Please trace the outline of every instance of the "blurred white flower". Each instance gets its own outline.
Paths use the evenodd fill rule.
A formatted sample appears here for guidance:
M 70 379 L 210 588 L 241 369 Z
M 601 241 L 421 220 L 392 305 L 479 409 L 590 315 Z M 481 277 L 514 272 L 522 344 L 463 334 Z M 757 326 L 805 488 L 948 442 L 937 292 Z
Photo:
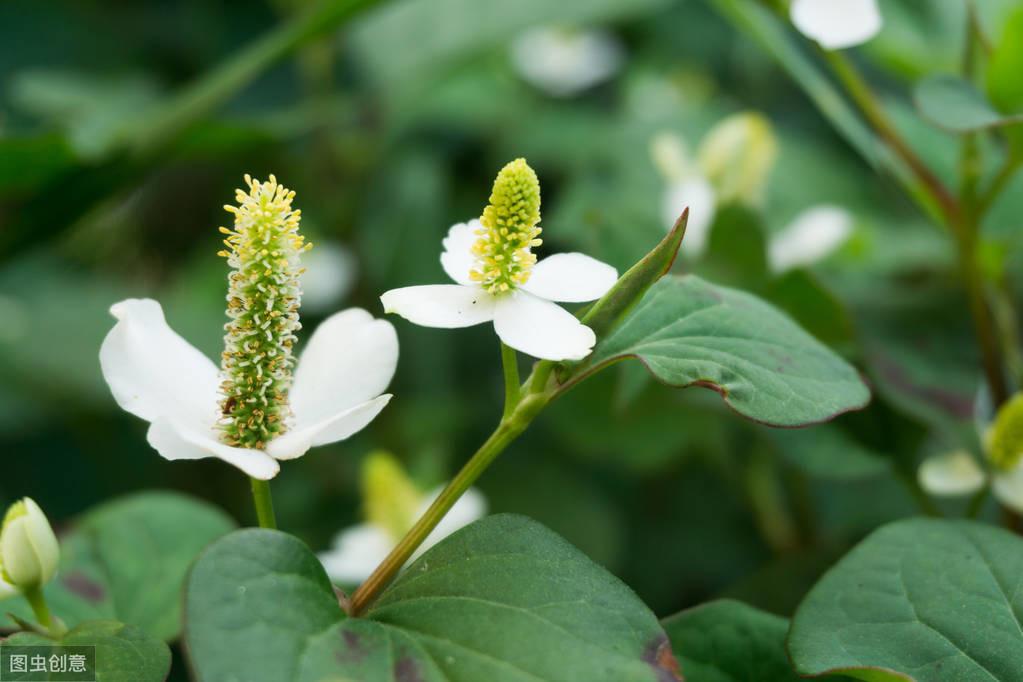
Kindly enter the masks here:
M 868 41 L 878 33 L 882 26 L 882 17 L 876 0 L 793 0 L 790 9 L 790 18 L 796 28 L 806 36 L 816 41 L 825 49 L 834 50 L 855 46 Z
M 614 35 L 604 30 L 573 30 L 549 26 L 542 26 L 527 30 L 513 41 L 510 52 L 512 64 L 525 81 L 553 96 L 560 97 L 572 96 L 610 78 L 618 71 L 623 61 L 624 53 L 622 46 Z
M 121 408 L 149 422 L 148 443 L 168 460 L 215 457 L 232 464 L 254 478 L 267 480 L 278 474 L 278 461 L 300 457 L 311 447 L 346 439 L 369 424 L 390 400 L 391 394 L 383 394 L 395 371 L 398 354 L 397 336 L 390 322 L 373 318 L 366 310 L 352 308 L 327 318 L 310 338 L 295 369 L 293 383 L 288 394 L 292 414 L 286 432 L 270 441 L 264 450 L 229 446 L 223 442 L 220 428 L 221 374 L 216 365 L 169 327 L 160 304 L 152 299 L 129 299 L 113 305 L 110 311 L 118 321 L 103 342 L 99 356 L 103 375 Z
M 968 452 L 962 450 L 930 457 L 922 463 L 918 470 L 918 479 L 923 489 L 938 496 L 955 496 L 969 494 L 977 491 L 984 485 L 986 478 L 985 472 Z
M 754 111 L 746 111 L 732 114 L 722 119 L 703 136 L 697 156 L 701 173 L 712 183 L 721 203 L 739 201 L 752 205 L 760 205 L 778 153 L 778 144 L 771 123 L 764 115 Z
M 348 585 L 358 584 L 367 578 L 439 495 L 442 487 L 424 495 L 414 486 L 395 459 L 387 453 L 377 452 L 366 458 L 363 470 L 363 491 L 367 513 L 366 522 L 342 530 L 335 538 L 330 549 L 317 555 L 328 574 L 336 583 Z M 411 562 L 449 535 L 484 516 L 487 511 L 487 499 L 477 490 L 471 487 L 460 498 L 411 557 Z
M 990 479 L 992 493 L 1002 504 L 1023 515 L 1023 393 L 1018 393 L 1001 407 L 990 425 L 983 428 L 981 439 L 984 446 L 984 453 L 990 465 L 990 474 L 986 474 L 967 452 L 958 452 L 933 456 L 924 461 L 918 470 L 918 479 L 923 489 L 936 496 L 959 496 L 978 492 Z
M 300 279 L 302 290 L 302 309 L 307 312 L 320 313 L 331 310 L 349 293 L 357 275 L 357 264 L 351 252 L 339 243 L 318 241 L 315 248 L 308 252 L 303 259 L 303 266 L 305 270 Z
M 521 158 L 506 165 L 498 175 L 490 202 L 481 219 L 453 225 L 442 244 L 441 264 L 447 275 L 458 284 L 414 286 L 390 290 L 380 297 L 385 310 L 425 327 L 458 328 L 491 322 L 503 343 L 530 356 L 555 361 L 581 359 L 590 353 L 596 341 L 594 332 L 554 302 L 586 302 L 598 299 L 617 282 L 617 271 L 613 267 L 580 253 L 555 254 L 537 263 L 531 249 L 539 244 L 539 185 L 534 172 Z
M 798 267 L 811 265 L 827 257 L 843 245 L 851 236 L 853 228 L 853 218 L 846 210 L 836 206 L 821 205 L 808 208 L 802 212 L 785 228 L 771 238 L 768 247 L 768 261 L 773 271 L 780 273 Z
M 682 251 L 687 256 L 697 258 L 705 251 L 709 238 L 710 229 L 716 212 L 716 197 L 713 186 L 703 176 L 692 175 L 668 184 L 665 190 L 662 201 L 662 220 L 667 230 L 674 226 L 684 208 L 689 207 L 689 214 Z

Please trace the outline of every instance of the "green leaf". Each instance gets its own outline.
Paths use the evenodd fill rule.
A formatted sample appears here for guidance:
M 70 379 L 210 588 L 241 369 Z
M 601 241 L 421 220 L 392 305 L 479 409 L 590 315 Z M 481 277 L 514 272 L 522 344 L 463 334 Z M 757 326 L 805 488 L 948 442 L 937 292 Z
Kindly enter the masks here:
M 681 612 L 662 621 L 680 665 L 687 678 L 700 682 L 795 682 L 800 679 L 791 669 L 784 646 L 788 623 L 786 619 L 759 610 L 737 601 L 718 600 Z
M 1003 32 L 991 57 L 987 69 L 987 88 L 989 97 L 994 104 L 1004 111 L 1023 111 L 1023 84 L 1019 76 L 1023 69 L 1023 8 L 1017 8 L 1009 16 L 1004 25 Z
M 677 387 L 699 386 L 716 390 L 735 411 L 747 418 L 773 426 L 797 426 L 819 422 L 866 405 L 871 395 L 853 368 L 772 306 L 748 294 L 710 284 L 692 275 L 665 277 L 652 287 L 645 297 L 596 348 L 590 358 L 575 369 L 569 381 L 574 382 L 611 363 L 630 357 L 638 358 L 661 381 Z
M 1023 666 L 1023 589 L 1023 540 L 1006 531 L 973 522 L 913 519 L 886 525 L 872 534 L 829 571 L 811 591 L 794 616 L 787 645 L 799 674 L 812 676 L 841 672 L 861 680 L 914 680 L 918 682 L 1009 682 L 1018 679 Z
M 171 654 L 167 645 L 136 627 L 109 620 L 86 621 L 70 631 L 57 642 L 35 633 L 24 632 L 16 634 L 4 640 L 4 646 L 96 646 L 96 679 L 105 682 L 161 682 L 167 678 L 171 664 Z M 30 673 L 23 676 L 5 676 L 4 679 L 16 680 L 67 679 L 66 676 L 58 675 L 52 678 L 41 678 L 38 673 Z M 56 649 L 50 653 L 60 654 L 60 650 Z
M 965 133 L 1023 122 L 1023 116 L 1015 115 L 1004 115 L 995 109 L 987 99 L 970 83 L 959 77 L 948 75 L 935 75 L 920 81 L 914 90 L 914 99 L 917 109 L 924 118 L 938 127 L 954 133 Z
M 181 590 L 188 568 L 203 547 L 232 529 L 234 525 L 223 513 L 209 505 L 176 493 L 151 492 L 134 495 L 107 503 L 85 514 L 70 532 L 61 537 L 61 563 L 57 577 L 45 588 L 45 594 L 53 612 L 72 627 L 82 622 L 97 619 L 113 619 L 140 627 L 153 635 L 169 641 L 177 637 L 181 627 Z M 27 620 L 35 620 L 24 600 L 19 597 L 1 606 L 0 611 L 9 611 Z
M 413 564 L 381 596 L 365 618 L 347 618 L 339 606 L 330 583 L 316 557 L 298 540 L 281 532 L 253 529 L 236 532 L 212 545 L 198 560 L 186 585 L 187 649 L 200 682 L 240 679 L 250 682 L 310 682 L 324 680 L 497 682 L 531 680 L 571 680 L 660 681 L 674 679 L 669 643 L 655 618 L 627 587 L 553 533 L 524 517 L 499 515 L 477 522 L 446 539 Z
M 686 208 L 676 221 L 672 229 L 649 253 L 622 275 L 607 293 L 591 306 L 581 320 L 590 327 L 598 337 L 613 326 L 628 310 L 638 302 L 652 285 L 670 270 L 683 240 L 688 220 L 688 208 Z

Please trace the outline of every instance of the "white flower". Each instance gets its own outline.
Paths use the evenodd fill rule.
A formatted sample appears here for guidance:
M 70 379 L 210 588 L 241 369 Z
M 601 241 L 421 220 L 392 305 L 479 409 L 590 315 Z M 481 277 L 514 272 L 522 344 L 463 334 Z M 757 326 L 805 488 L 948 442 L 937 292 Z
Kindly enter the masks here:
M 304 270 L 300 278 L 302 290 L 302 311 L 307 312 L 320 313 L 336 309 L 336 304 L 348 294 L 356 278 L 357 264 L 351 252 L 339 243 L 318 241 L 314 249 L 305 254 L 302 262 Z
M 601 30 L 573 31 L 554 27 L 537 27 L 526 31 L 513 41 L 510 52 L 512 63 L 524 80 L 553 96 L 566 97 L 574 95 L 613 76 L 619 69 L 623 60 L 623 50 L 619 41 L 611 33 Z
M 1002 504 L 1023 515 L 1023 393 L 1018 393 L 1001 407 L 990 424 L 978 423 L 985 454 L 990 464 L 990 481 L 993 494 Z M 931 457 L 923 462 L 918 471 L 918 479 L 924 490 L 938 496 L 958 496 L 978 492 L 989 478 L 969 454 L 963 451 Z
M 816 41 L 825 49 L 834 50 L 855 46 L 868 41 L 878 33 L 882 26 L 882 18 L 876 0 L 793 0 L 790 10 L 790 18 L 796 28 L 806 36 Z
M 279 471 L 278 461 L 300 457 L 311 447 L 346 439 L 369 424 L 390 400 L 391 394 L 382 394 L 395 372 L 398 354 L 397 338 L 391 323 L 373 318 L 366 310 L 349 309 L 327 318 L 310 338 L 296 368 L 288 396 L 291 412 L 286 432 L 270 441 L 264 451 L 224 445 L 220 428 L 221 374 L 216 365 L 169 327 L 160 304 L 152 299 L 129 299 L 113 305 L 110 311 L 118 321 L 102 343 L 100 358 L 102 372 L 119 407 L 149 422 L 148 443 L 168 460 L 215 457 L 232 464 L 254 478 L 268 481 Z
M 447 275 L 457 283 L 406 287 L 386 292 L 381 298 L 386 313 L 395 313 L 416 324 L 440 328 L 460 328 L 493 321 L 496 333 L 505 344 L 530 356 L 554 361 L 582 359 L 590 353 L 596 341 L 593 331 L 554 302 L 584 302 L 596 300 L 609 290 L 617 280 L 617 271 L 611 266 L 578 252 L 553 255 L 535 264 L 528 281 L 512 291 L 491 294 L 469 277 L 474 261 L 472 246 L 481 227 L 479 220 L 453 225 L 443 242 L 442 265 Z
M 707 179 L 699 175 L 692 175 L 667 184 L 662 201 L 662 220 L 667 229 L 671 229 L 684 208 L 689 207 L 689 216 L 686 226 L 683 253 L 691 257 L 699 257 L 705 250 L 709 239 L 710 231 L 716 211 L 716 196 L 712 185 Z
M 402 537 L 396 537 L 384 525 L 366 522 L 343 530 L 335 538 L 331 549 L 318 555 L 328 575 L 337 583 L 354 585 L 363 582 L 384 559 Z M 429 535 L 409 561 L 414 560 L 431 547 L 461 528 L 485 516 L 487 509 L 486 498 L 474 488 L 469 488 Z M 421 516 L 441 492 L 439 487 L 421 502 L 416 517 Z
M 824 259 L 844 244 L 852 234 L 853 222 L 851 215 L 839 206 L 821 205 L 808 208 L 802 212 L 785 228 L 771 238 L 768 248 L 768 260 L 771 267 L 775 272 L 780 273 L 793 268 L 810 265 Z
M 460 328 L 492 321 L 497 335 L 508 346 L 533 357 L 555 361 L 581 359 L 590 353 L 596 341 L 594 332 L 554 302 L 589 302 L 601 297 L 618 281 L 616 269 L 581 253 L 557 254 L 537 263 L 531 247 L 539 245 L 539 184 L 535 174 L 522 158 L 505 165 L 495 181 L 493 192 L 481 219 L 452 226 L 443 242 L 442 268 L 458 284 L 414 286 L 387 291 L 381 298 L 385 311 L 398 314 L 417 325 L 444 328 Z

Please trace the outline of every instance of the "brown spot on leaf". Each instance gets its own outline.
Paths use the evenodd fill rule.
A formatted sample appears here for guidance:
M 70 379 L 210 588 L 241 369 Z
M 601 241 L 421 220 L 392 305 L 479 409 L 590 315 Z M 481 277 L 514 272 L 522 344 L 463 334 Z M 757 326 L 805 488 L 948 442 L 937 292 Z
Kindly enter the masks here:
M 73 571 L 63 576 L 62 582 L 67 589 L 77 596 L 93 604 L 101 602 L 106 597 L 106 592 L 102 584 L 99 583 L 80 571 Z
M 335 657 L 338 662 L 344 664 L 353 663 L 357 664 L 363 661 L 369 653 L 363 643 L 362 638 L 359 634 L 348 629 L 342 629 L 341 633 L 342 645 L 335 653 Z
M 414 659 L 408 656 L 403 656 L 395 662 L 393 674 L 396 682 L 424 682 L 424 678 L 421 676 L 419 667 Z
M 679 665 L 672 652 L 670 642 L 665 634 L 661 633 L 647 646 L 641 658 L 652 667 L 657 675 L 658 682 L 684 682 Z

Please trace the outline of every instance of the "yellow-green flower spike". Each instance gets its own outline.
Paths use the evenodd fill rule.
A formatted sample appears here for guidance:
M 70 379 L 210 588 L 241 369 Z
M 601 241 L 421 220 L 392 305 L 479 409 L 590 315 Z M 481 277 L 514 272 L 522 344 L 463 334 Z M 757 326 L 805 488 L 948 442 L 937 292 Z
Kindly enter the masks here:
M 365 515 L 368 522 L 384 529 L 397 541 L 410 529 L 416 520 L 422 497 L 420 492 L 409 478 L 397 460 L 389 452 L 377 451 L 370 454 L 363 463 L 362 482 Z
M 542 229 L 537 226 L 540 220 L 540 189 L 537 175 L 524 159 L 519 158 L 504 166 L 495 180 L 489 202 L 480 219 L 482 227 L 472 248 L 476 261 L 469 277 L 493 295 L 508 292 L 527 282 L 537 258 L 530 249 L 541 244 L 543 240 L 537 239 Z
M 1001 470 L 1009 470 L 1018 465 L 1023 457 L 1023 393 L 1019 393 L 1002 406 L 999 410 L 988 434 L 988 456 L 993 466 Z
M 237 206 L 224 206 L 234 217 L 233 229 L 221 227 L 227 249 L 220 252 L 230 266 L 225 347 L 222 357 L 223 391 L 221 428 L 223 442 L 233 446 L 260 449 L 285 430 L 285 419 L 290 413 L 287 397 L 294 363 L 293 349 L 299 325 L 301 254 L 311 247 L 299 233 L 300 211 L 291 208 L 295 193 L 279 184 L 273 175 L 264 183 L 245 175 L 248 191 L 236 190 Z

